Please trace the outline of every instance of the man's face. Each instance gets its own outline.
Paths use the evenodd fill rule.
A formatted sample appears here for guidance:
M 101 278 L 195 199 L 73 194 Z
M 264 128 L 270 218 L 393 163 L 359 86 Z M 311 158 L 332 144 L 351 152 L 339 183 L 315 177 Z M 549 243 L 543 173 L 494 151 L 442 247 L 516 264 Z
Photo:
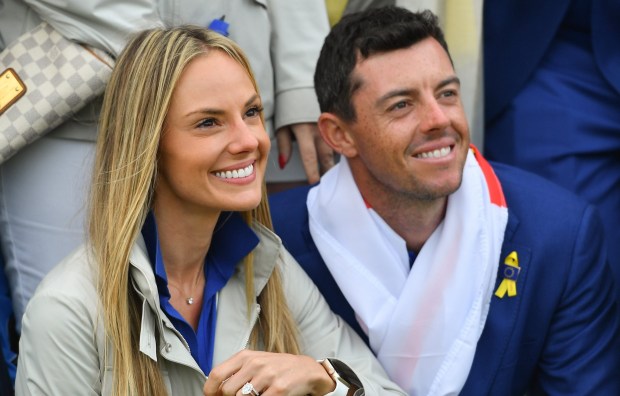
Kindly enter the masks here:
M 460 84 L 446 52 L 435 39 L 428 38 L 407 48 L 374 55 L 367 59 L 359 61 L 353 72 L 353 80 L 362 82 L 360 86 L 353 94 L 352 102 L 357 117 L 354 122 L 346 124 L 346 129 L 352 140 L 352 151 L 346 152 L 356 181 L 363 195 L 372 202 L 372 197 L 381 194 L 384 198 L 406 200 L 429 201 L 443 198 L 454 192 L 460 186 L 464 164 L 469 146 L 469 130 L 460 97 Z

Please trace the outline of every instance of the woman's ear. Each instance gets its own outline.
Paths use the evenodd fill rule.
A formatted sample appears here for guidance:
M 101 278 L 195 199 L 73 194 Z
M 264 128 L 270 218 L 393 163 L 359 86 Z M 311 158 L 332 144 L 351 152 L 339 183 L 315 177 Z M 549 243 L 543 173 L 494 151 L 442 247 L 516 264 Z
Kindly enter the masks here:
M 319 116 L 318 125 L 321 135 L 324 140 L 332 149 L 348 158 L 356 157 L 357 153 L 357 149 L 354 140 L 349 131 L 348 124 L 343 121 L 340 117 L 332 113 L 323 113 Z

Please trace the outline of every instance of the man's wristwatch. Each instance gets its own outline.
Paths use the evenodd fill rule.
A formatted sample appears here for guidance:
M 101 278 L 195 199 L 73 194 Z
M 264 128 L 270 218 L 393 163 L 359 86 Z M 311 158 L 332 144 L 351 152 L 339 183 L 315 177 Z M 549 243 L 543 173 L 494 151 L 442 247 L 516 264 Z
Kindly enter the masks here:
M 334 391 L 328 394 L 331 396 L 360 396 L 364 395 L 363 385 L 355 373 L 345 364 L 338 359 L 330 358 L 326 358 L 318 361 L 332 378 L 336 383 L 336 387 Z

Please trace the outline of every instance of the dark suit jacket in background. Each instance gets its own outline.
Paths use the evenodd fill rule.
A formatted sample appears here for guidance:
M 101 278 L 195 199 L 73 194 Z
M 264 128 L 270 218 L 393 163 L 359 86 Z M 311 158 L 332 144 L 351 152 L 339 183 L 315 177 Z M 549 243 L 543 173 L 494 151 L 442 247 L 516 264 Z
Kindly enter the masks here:
M 484 77 L 485 95 L 485 119 L 487 123 L 492 121 L 512 100 L 530 77 L 546 52 L 564 17 L 571 0 L 486 0 L 483 6 Z M 609 83 L 620 93 L 620 0 L 592 0 L 591 15 L 584 15 L 584 18 L 591 18 L 593 52 L 599 68 Z

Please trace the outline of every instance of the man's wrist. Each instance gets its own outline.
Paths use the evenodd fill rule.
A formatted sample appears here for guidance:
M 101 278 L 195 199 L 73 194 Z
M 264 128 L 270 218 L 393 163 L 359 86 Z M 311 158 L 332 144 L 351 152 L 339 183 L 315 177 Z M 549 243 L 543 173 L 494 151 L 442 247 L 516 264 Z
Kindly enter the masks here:
M 330 358 L 326 358 L 318 361 L 321 364 L 328 374 L 334 381 L 336 385 L 335 389 L 326 395 L 333 396 L 355 396 L 363 394 L 363 388 L 358 378 L 351 369 L 339 360 Z

